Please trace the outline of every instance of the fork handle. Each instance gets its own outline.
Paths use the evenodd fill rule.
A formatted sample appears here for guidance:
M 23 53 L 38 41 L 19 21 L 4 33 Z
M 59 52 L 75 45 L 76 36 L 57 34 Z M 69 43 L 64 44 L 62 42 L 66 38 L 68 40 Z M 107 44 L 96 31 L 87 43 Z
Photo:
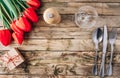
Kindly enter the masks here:
M 112 63 L 113 56 L 113 52 L 114 48 L 112 43 L 111 45 L 111 54 L 110 63 Z
M 107 75 L 110 76 L 112 75 L 112 64 L 110 62 L 107 69 Z
M 107 75 L 110 76 L 112 75 L 112 64 L 113 54 L 113 50 L 114 48 L 112 43 L 111 46 L 111 52 L 110 63 L 109 63 L 107 71 Z

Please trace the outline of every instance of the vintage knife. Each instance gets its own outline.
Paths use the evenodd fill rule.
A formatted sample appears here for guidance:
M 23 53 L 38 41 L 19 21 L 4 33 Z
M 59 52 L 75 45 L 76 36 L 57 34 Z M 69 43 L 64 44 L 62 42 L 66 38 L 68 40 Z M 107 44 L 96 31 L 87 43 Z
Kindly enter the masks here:
M 105 62 L 105 58 L 107 47 L 107 37 L 108 39 L 107 27 L 108 26 L 104 25 L 104 29 L 103 40 L 103 48 L 102 61 L 100 69 L 100 77 L 102 77 L 103 78 L 105 74 L 105 66 L 104 68 Z

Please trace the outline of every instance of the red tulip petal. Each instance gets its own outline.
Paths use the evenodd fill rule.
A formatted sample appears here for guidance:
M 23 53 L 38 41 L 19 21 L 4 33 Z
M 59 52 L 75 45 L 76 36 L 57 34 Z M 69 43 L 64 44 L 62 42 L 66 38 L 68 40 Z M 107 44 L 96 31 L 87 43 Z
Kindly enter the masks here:
M 27 2 L 28 4 L 33 6 L 37 8 L 41 5 L 40 1 L 36 0 L 27 0 Z
M 22 30 L 26 32 L 32 31 L 31 30 L 31 25 L 29 21 L 28 21 L 26 17 L 22 16 L 23 17 L 20 17 L 18 21 L 16 23 L 17 27 Z
M 24 11 L 24 15 L 33 22 L 38 22 L 38 17 L 36 13 L 33 8 L 28 8 Z
M 13 39 L 17 42 L 15 43 L 22 44 L 23 40 L 23 36 L 18 33 L 13 33 L 12 35 Z
M 16 22 L 18 21 L 15 21 L 11 23 L 10 26 L 13 31 L 17 33 L 19 33 L 23 35 L 24 33 L 21 29 L 17 27 Z
M 5 46 L 8 46 L 11 42 L 11 32 L 7 29 L 3 29 L 5 30 L 0 30 L 0 39 L 1 43 Z

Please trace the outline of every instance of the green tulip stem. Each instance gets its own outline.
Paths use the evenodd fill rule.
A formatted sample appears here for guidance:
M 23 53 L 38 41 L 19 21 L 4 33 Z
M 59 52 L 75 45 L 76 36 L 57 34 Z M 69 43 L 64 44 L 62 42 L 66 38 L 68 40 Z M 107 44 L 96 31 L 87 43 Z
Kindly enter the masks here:
M 2 7 L 4 11 L 7 15 L 12 23 L 12 21 L 13 21 L 9 14 L 7 12 L 3 5 L 1 3 L 1 7 Z
M 25 9 L 27 8 L 17 0 L 16 1 Z
M 2 19 L 2 23 L 4 20 L 4 18 L 9 25 L 10 25 L 10 23 L 6 17 L 5 17 L 1 11 L 0 9 L 0 14 Z M 5 28 L 5 25 L 3 25 L 3 28 Z
M 18 11 L 18 12 L 21 16 L 21 12 L 20 11 L 13 0 L 11 0 L 15 6 Z
M 23 1 L 23 2 L 26 6 L 27 7 L 31 7 L 25 2 L 27 1 Z
M 10 25 L 10 23 L 7 18 L 3 15 L 2 15 L 5 20 L 6 20 L 9 25 Z
M 6 17 L 4 15 L 3 17 L 8 24 L 10 29 L 10 23 Z M 5 26 L 4 27 L 5 29 Z
M 2 21 L 2 25 L 3 23 L 3 18 L 1 8 L 0 6 L 0 17 Z M 3 28 L 6 28 L 4 26 L 3 24 Z

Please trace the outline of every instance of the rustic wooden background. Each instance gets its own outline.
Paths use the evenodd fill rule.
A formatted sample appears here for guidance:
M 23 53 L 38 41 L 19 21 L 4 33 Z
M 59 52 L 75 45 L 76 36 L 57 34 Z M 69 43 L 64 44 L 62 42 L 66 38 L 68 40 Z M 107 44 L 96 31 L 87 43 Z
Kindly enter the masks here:
M 14 42 L 9 46 L 8 47 L 4 47 L 0 45 L 0 51 L 2 55 L 6 50 L 8 50 L 12 47 L 18 47 L 19 50 L 22 54 L 26 60 L 23 64 L 19 66 L 15 69 L 11 71 L 7 70 L 1 63 L 0 72 L 0 78 L 100 78 L 98 77 L 92 76 L 91 69 L 92 71 L 93 62 L 95 53 L 94 49 L 94 45 L 92 42 L 91 37 L 93 30 L 97 27 L 101 27 L 102 29 L 104 24 L 107 24 L 109 30 L 113 27 L 117 28 L 118 30 L 118 36 L 115 45 L 114 63 L 113 68 L 113 76 L 105 78 L 120 78 L 120 27 L 120 0 L 42 0 L 42 8 L 38 9 L 38 14 L 40 19 L 38 23 L 34 24 L 33 25 L 33 29 L 30 33 L 26 33 L 25 38 L 25 39 L 22 45 L 18 45 Z M 84 5 L 89 5 L 95 7 L 99 14 L 99 19 L 97 23 L 94 28 L 88 29 L 82 29 L 75 25 L 74 20 L 74 15 L 77 11 L 79 7 L 83 6 Z M 49 25 L 44 22 L 43 17 L 42 15 L 45 9 L 49 8 L 50 7 L 55 7 L 61 15 L 62 19 L 61 23 L 56 25 Z M 108 65 L 110 53 L 110 46 L 109 44 L 107 55 L 107 60 L 106 65 Z M 99 66 L 101 62 L 101 56 L 102 42 L 100 45 L 99 55 L 100 57 L 99 62 Z

